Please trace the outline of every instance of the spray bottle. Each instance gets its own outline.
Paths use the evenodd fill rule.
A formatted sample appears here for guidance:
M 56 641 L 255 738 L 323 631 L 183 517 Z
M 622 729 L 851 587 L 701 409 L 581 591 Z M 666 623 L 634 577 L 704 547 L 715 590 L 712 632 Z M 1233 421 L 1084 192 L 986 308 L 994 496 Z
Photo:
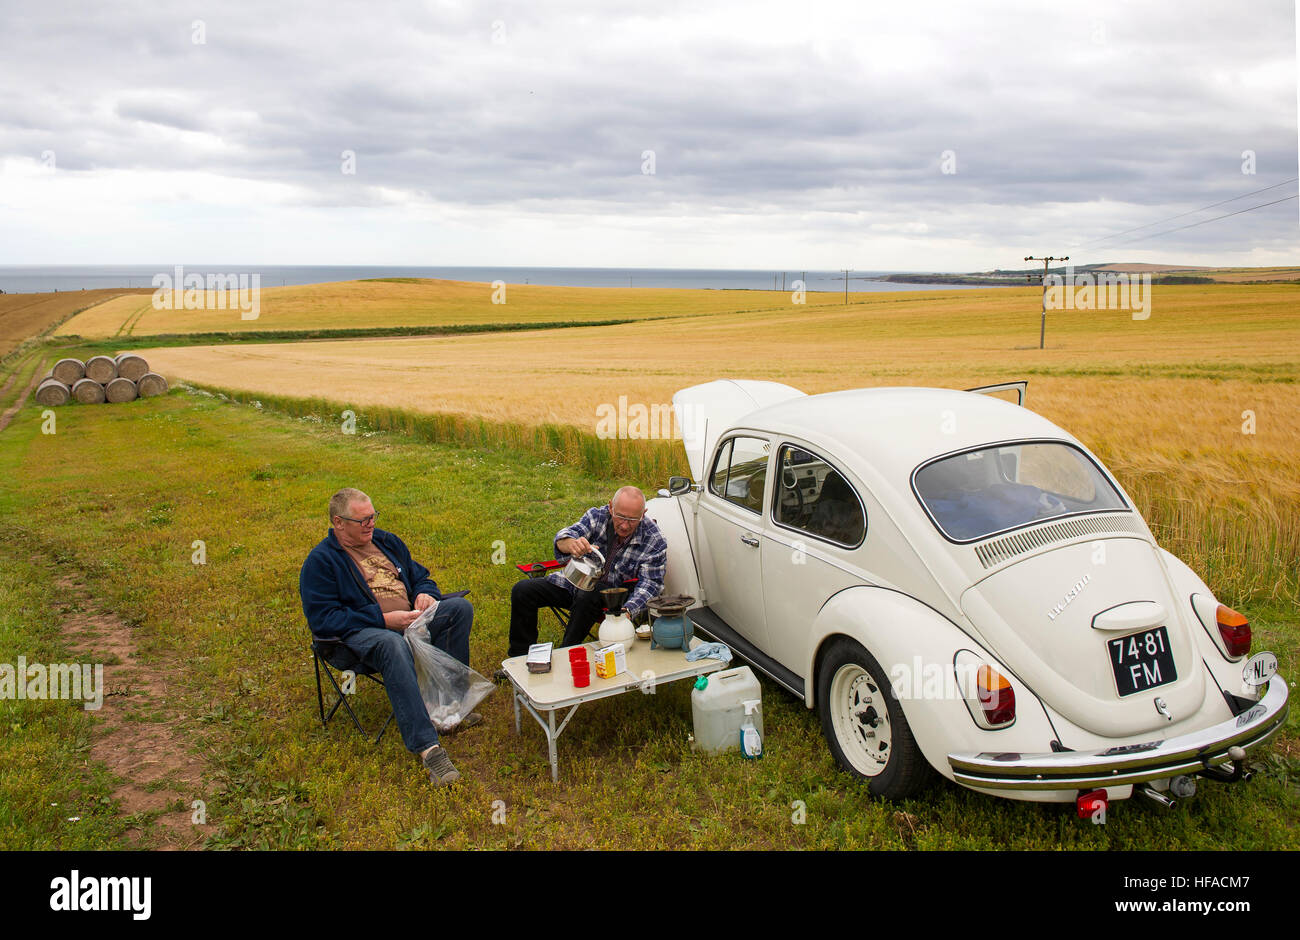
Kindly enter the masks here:
M 748 700 L 743 703 L 745 716 L 740 733 L 740 748 L 742 756 L 748 759 L 757 759 L 762 757 L 762 744 L 760 735 L 754 723 L 753 715 L 760 706 L 760 700 Z

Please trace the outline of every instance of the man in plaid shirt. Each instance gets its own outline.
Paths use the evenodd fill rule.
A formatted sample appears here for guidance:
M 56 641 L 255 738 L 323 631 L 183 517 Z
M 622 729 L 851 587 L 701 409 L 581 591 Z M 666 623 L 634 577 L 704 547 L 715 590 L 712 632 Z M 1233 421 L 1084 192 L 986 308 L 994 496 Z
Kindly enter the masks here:
M 538 637 L 537 611 L 542 607 L 551 606 L 570 610 L 569 622 L 561 646 L 580 644 L 603 613 L 604 606 L 600 588 L 621 586 L 626 579 L 639 579 L 623 606 L 630 617 L 645 609 L 647 602 L 661 595 L 666 568 L 667 543 L 654 521 L 645 517 L 645 496 L 637 487 L 626 486 L 619 489 L 607 506 L 590 508 L 578 522 L 559 531 L 554 542 L 555 558 L 582 557 L 597 547 L 606 560 L 600 583 L 594 591 L 580 592 L 557 571 L 544 579 L 526 579 L 517 583 L 512 590 L 510 638 L 508 656 L 524 655 Z

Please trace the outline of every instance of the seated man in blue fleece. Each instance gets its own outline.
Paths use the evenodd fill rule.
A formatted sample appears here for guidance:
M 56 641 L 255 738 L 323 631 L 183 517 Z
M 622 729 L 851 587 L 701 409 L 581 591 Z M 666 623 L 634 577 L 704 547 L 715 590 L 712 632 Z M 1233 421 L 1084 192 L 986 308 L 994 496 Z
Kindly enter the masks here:
M 406 748 L 420 757 L 435 787 L 451 784 L 461 777 L 439 742 L 439 737 L 419 692 L 413 657 L 403 632 L 426 608 L 436 608 L 428 625 L 430 642 L 468 666 L 473 607 L 461 596 L 444 598 L 427 568 L 414 561 L 400 537 L 374 527 L 378 515 L 366 493 L 347 487 L 334 494 L 328 506 L 332 526 L 325 538 L 312 549 L 301 569 L 299 587 L 304 614 L 314 636 L 339 639 L 366 665 L 381 674 Z M 481 715 L 473 711 L 462 720 L 460 727 L 469 727 L 482 721 Z
M 525 579 L 513 585 L 508 657 L 525 654 L 538 637 L 537 612 L 542 606 L 550 606 L 570 610 L 569 623 L 561 644 L 569 647 L 582 642 L 603 611 L 602 588 L 621 586 L 625 580 L 639 579 L 623 607 L 630 617 L 645 609 L 648 602 L 661 594 L 666 571 L 667 543 L 654 521 L 645 517 L 645 498 L 640 489 L 626 485 L 616 492 L 607 506 L 588 509 L 578 522 L 557 532 L 554 545 L 556 559 L 585 556 L 596 546 L 606 559 L 599 583 L 594 591 L 580 592 L 557 571 L 544 579 Z M 504 679 L 504 670 L 497 670 L 495 678 Z

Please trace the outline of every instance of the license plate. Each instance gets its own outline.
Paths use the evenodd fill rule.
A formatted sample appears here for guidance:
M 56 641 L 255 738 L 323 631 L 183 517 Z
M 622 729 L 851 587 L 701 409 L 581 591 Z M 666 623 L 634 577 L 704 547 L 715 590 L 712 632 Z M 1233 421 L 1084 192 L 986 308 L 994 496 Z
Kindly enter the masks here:
M 1169 643 L 1166 627 L 1162 627 L 1111 640 L 1107 643 L 1112 667 L 1120 698 L 1176 681 L 1173 653 Z

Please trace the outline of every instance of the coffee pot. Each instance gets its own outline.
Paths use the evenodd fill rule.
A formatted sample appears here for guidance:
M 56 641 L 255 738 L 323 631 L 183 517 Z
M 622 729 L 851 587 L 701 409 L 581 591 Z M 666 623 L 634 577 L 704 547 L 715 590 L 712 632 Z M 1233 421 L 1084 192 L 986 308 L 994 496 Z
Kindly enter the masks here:
M 600 590 L 606 602 L 607 613 L 598 630 L 598 641 L 602 647 L 618 642 L 623 643 L 625 650 L 630 653 L 636 636 L 634 624 L 621 607 L 628 593 L 628 588 L 619 587 Z

